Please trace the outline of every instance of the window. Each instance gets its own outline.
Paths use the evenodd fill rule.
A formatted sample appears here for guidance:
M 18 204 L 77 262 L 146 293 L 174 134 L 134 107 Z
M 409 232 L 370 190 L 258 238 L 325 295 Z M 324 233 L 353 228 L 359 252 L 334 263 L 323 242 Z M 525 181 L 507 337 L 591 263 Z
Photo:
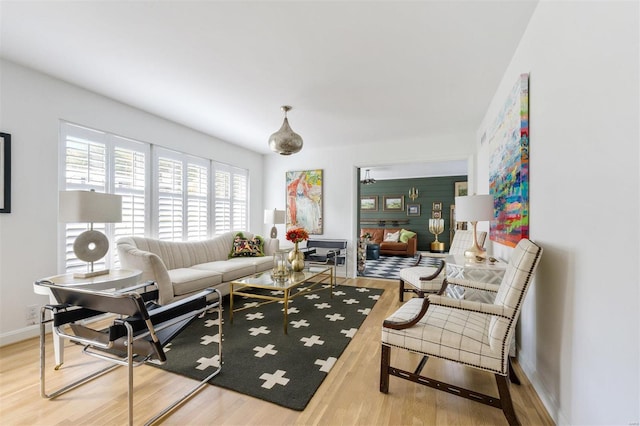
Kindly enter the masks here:
M 226 165 L 214 164 L 215 172 L 215 233 L 218 234 L 234 230 L 248 229 L 248 174 L 246 170 L 241 169 Z
M 62 123 L 61 130 L 64 158 L 64 175 L 60 186 L 62 190 L 94 190 L 98 192 L 116 193 L 123 196 L 123 222 L 114 224 L 94 224 L 94 229 L 105 233 L 112 244 L 117 238 L 127 235 L 144 236 L 146 232 L 147 193 L 146 186 L 146 173 L 149 154 L 149 145 L 102 132 L 67 123 Z M 90 224 L 83 223 L 65 224 L 62 269 L 68 272 L 82 271 L 86 270 L 86 263 L 76 258 L 73 249 L 73 244 L 78 235 L 89 228 Z M 110 255 L 93 264 L 96 269 L 117 266 L 116 250 L 110 250 Z
M 208 196 L 210 161 L 162 148 L 154 148 L 154 154 L 157 177 L 157 217 L 157 235 L 159 239 L 173 241 L 200 240 L 209 237 L 209 213 Z
M 199 240 L 228 231 L 248 228 L 248 171 L 212 161 L 65 122 L 61 123 L 61 168 L 64 172 L 60 179 L 60 190 L 92 190 L 123 195 L 123 222 L 113 224 L 94 224 L 94 229 L 105 233 L 111 243 L 110 256 L 94 264 L 95 268 L 116 267 L 118 262 L 114 245 L 118 238 L 125 236 L 149 236 L 160 239 L 175 241 Z M 75 257 L 73 243 L 79 234 L 87 229 L 89 224 L 66 224 L 62 233 L 63 237 L 60 264 L 61 269 L 69 272 L 86 270 L 86 264 Z

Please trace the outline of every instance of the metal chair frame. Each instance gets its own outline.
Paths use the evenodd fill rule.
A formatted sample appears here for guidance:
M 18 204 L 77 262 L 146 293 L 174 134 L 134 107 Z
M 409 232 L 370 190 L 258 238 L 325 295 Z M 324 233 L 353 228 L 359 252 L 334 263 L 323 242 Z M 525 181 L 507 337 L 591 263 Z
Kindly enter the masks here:
M 153 283 L 149 283 L 115 292 L 95 291 L 56 285 L 47 281 L 37 281 L 37 285 L 48 287 L 58 301 L 57 305 L 44 305 L 40 312 L 40 389 L 42 398 L 53 399 L 94 379 L 120 366 L 128 366 L 128 412 L 129 424 L 133 425 L 133 368 L 145 363 L 163 364 L 167 359 L 163 347 L 178 334 L 196 317 L 208 313 L 217 315 L 218 333 L 222 336 L 222 295 L 217 289 L 208 289 L 199 293 L 164 306 L 154 305 L 151 301 L 157 298 L 157 290 L 139 293 L 134 290 Z M 46 391 L 46 363 L 45 338 L 46 326 L 51 322 L 54 334 L 84 346 L 83 353 L 114 364 L 94 372 L 50 392 Z M 149 425 L 155 423 L 204 387 L 208 381 L 220 373 L 222 364 L 222 337 L 218 346 L 219 367 L 182 396 L 144 424 Z M 117 315 L 111 326 L 102 330 L 91 328 L 88 323 L 97 318 L 101 318 L 106 314 Z

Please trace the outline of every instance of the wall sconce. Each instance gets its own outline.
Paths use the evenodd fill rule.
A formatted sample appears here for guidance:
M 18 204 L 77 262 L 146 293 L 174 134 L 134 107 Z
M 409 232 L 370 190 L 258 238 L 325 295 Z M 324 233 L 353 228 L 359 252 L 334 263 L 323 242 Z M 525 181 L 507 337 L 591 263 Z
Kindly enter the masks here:
M 412 187 L 409 191 L 409 198 L 413 201 L 418 198 L 419 194 L 418 189 L 417 189 L 414 187 Z

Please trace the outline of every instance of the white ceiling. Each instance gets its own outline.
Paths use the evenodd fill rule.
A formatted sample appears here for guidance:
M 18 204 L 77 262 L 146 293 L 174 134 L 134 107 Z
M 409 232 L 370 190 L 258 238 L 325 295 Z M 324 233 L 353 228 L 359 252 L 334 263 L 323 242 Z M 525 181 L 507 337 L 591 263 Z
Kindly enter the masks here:
M 282 124 L 281 104 L 294 106 L 288 117 L 292 128 L 303 137 L 306 147 L 325 147 L 414 139 L 434 134 L 476 130 L 536 6 L 537 1 L 299 1 L 84 1 L 4 1 L 0 2 L 0 56 L 227 141 L 263 153 L 269 153 L 267 139 Z

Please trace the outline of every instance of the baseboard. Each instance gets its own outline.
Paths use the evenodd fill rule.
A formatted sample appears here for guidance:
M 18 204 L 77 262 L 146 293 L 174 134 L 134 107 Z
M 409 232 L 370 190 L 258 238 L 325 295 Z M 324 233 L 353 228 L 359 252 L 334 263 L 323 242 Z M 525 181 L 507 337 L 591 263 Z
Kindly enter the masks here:
M 16 330 L 11 331 L 7 333 L 0 334 L 0 347 L 8 345 L 39 336 L 39 326 L 38 324 L 32 325 Z
M 544 384 L 537 372 L 537 370 L 532 362 L 525 357 L 522 356 L 522 350 L 518 346 L 518 363 L 530 382 L 545 408 L 551 417 L 555 424 L 559 425 L 564 424 L 570 424 L 562 414 L 557 399 L 552 393 L 548 391 L 548 387 Z

